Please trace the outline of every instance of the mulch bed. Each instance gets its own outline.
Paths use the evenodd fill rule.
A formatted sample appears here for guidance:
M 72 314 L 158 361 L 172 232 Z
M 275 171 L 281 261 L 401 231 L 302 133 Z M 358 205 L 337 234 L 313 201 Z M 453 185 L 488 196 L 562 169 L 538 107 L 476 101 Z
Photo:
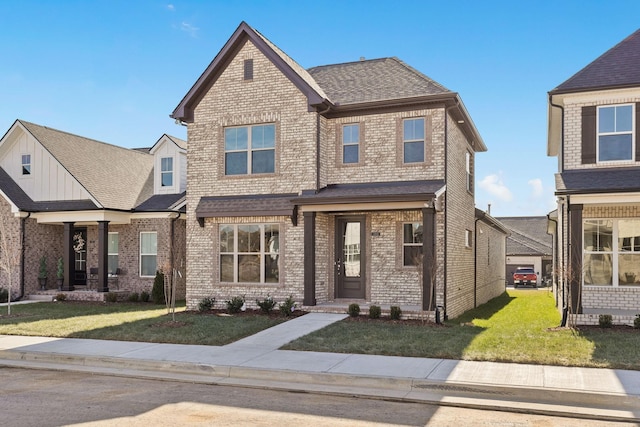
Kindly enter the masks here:
M 273 318 L 296 318 L 307 314 L 307 312 L 302 310 L 296 310 L 290 313 L 290 315 L 286 317 L 282 316 L 282 315 L 278 309 L 274 309 L 268 314 L 263 312 L 259 309 L 249 309 L 235 313 L 231 314 L 225 309 L 213 309 L 209 310 L 200 312 L 196 311 L 192 311 L 188 312 L 207 316 L 217 316 L 224 317 L 228 316 L 237 317 L 255 317 L 257 316 Z

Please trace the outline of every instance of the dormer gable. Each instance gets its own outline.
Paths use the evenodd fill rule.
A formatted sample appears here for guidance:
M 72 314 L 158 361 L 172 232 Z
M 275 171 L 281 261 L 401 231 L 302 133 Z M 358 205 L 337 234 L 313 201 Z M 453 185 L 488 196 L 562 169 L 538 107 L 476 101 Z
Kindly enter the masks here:
M 186 158 L 187 148 L 187 142 L 181 139 L 165 134 L 164 133 L 149 151 L 149 154 L 154 155 L 154 194 L 158 195 L 163 194 L 177 194 L 186 191 L 186 176 L 187 162 Z

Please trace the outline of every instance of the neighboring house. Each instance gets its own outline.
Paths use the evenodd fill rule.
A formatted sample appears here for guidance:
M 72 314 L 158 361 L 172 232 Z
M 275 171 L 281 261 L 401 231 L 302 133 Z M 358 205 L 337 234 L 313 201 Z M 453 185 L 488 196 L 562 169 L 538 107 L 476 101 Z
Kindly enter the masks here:
M 533 216 L 529 217 L 497 217 L 495 218 L 511 232 L 506 242 L 506 280 L 509 285 L 513 286 L 513 273 L 518 266 L 532 267 L 538 276 L 538 286 L 545 285 L 552 277 L 553 269 L 552 254 L 553 237 L 548 233 L 548 216 Z
M 63 258 L 64 280 L 60 290 L 67 292 L 91 289 L 104 292 L 114 289 L 133 292 L 150 291 L 156 271 L 161 268 L 167 271 L 184 263 L 185 230 L 186 142 L 164 134 L 150 150 L 130 150 L 24 121 L 18 119 L 0 140 L 0 219 L 10 226 L 11 243 L 23 254 L 15 271 L 12 293 L 14 298 L 22 298 L 42 290 L 38 285 L 39 261 L 45 256 L 48 281 L 46 289 L 56 290 L 57 259 Z M 178 288 L 184 296 L 184 283 L 177 282 Z M 0 285 L 7 286 L 4 274 L 0 279 Z
M 194 309 L 202 298 L 214 296 L 219 303 L 242 294 L 250 304 L 269 295 L 280 301 L 289 296 L 306 306 L 353 301 L 384 305 L 410 306 L 430 311 L 441 305 L 449 316 L 457 316 L 475 305 L 475 254 L 492 246 L 475 246 L 474 174 L 475 153 L 487 150 L 458 94 L 449 90 L 398 59 L 386 58 L 315 67 L 306 70 L 246 23 L 240 25 L 173 112 L 172 117 L 188 126 L 187 233 L 187 306 Z M 494 279 L 481 278 L 494 287 L 486 294 L 496 296 L 505 290 L 503 273 Z
M 565 313 L 579 323 L 597 323 L 599 314 L 612 314 L 616 323 L 632 323 L 636 314 L 640 312 L 640 56 L 640 29 L 595 60 L 549 93 L 549 114 L 548 155 L 558 157 L 559 172 L 556 176 L 556 194 L 558 198 L 557 226 L 559 286 L 558 290 L 564 301 Z

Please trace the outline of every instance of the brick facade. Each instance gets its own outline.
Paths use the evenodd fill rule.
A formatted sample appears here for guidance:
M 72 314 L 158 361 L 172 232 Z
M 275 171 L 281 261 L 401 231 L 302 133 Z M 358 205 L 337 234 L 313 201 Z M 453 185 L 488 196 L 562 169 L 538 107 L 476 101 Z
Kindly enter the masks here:
M 18 297 L 20 290 L 20 270 L 21 234 L 21 220 L 12 214 L 10 205 L 1 196 L 0 199 L 0 229 L 0 289 L 11 289 L 12 298 Z M 7 270 L 11 270 L 10 278 Z

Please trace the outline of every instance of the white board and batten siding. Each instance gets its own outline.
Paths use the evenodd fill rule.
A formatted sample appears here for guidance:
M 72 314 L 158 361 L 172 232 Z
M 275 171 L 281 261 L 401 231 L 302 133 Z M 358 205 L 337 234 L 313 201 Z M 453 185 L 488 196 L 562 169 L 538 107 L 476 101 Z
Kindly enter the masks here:
M 154 194 L 174 194 L 181 193 L 186 190 L 186 171 L 187 167 L 186 152 L 165 136 L 154 146 L 151 152 L 154 156 Z M 173 186 L 161 186 L 161 164 L 162 158 L 173 157 Z
M 15 127 L 13 131 L 4 141 L 0 151 L 0 163 L 2 167 L 33 201 L 40 201 L 82 200 L 93 199 L 90 195 L 70 173 L 30 134 L 19 127 Z M 22 175 L 22 155 L 31 155 L 31 175 Z

